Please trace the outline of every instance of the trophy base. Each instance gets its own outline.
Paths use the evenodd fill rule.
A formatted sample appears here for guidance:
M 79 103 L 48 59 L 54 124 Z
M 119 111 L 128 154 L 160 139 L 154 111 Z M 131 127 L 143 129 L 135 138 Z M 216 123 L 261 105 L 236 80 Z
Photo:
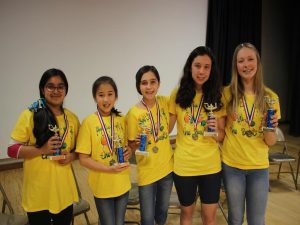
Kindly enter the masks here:
M 145 151 L 136 150 L 135 152 L 135 156 L 136 155 L 149 156 L 149 152 Z
M 218 133 L 216 132 L 209 132 L 205 131 L 203 135 L 205 136 L 209 136 L 207 137 L 212 136 L 218 136 Z
M 58 155 L 54 156 L 48 156 L 47 158 L 50 160 L 58 161 L 59 160 L 66 159 L 66 155 Z
M 265 131 L 274 132 L 276 128 L 270 127 L 263 127 L 263 131 Z
M 122 162 L 122 163 L 117 162 L 112 165 L 118 165 L 123 166 L 124 164 L 124 167 L 127 163 L 126 162 Z

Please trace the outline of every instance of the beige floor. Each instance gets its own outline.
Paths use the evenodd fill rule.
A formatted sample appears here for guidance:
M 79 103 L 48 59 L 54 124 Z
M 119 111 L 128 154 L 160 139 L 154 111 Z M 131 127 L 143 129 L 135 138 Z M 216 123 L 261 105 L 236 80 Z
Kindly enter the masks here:
M 271 190 L 269 194 L 269 198 L 266 217 L 266 225 L 300 225 L 300 191 L 296 191 L 289 174 L 285 174 L 281 175 L 280 180 L 277 180 L 276 175 L 272 174 L 270 176 L 270 182 Z M 179 215 L 170 214 L 167 221 L 166 225 L 179 225 Z M 195 224 L 202 224 L 200 216 L 200 206 L 197 202 L 196 211 L 193 220 Z M 94 204 L 92 203 L 92 208 L 89 216 L 94 225 L 97 225 L 97 216 L 96 212 L 94 208 Z M 223 225 L 227 224 L 220 210 L 218 210 L 217 215 L 217 225 Z M 139 218 L 138 213 L 134 212 L 135 213 L 129 212 L 126 217 L 128 219 L 133 220 L 131 219 L 138 220 Z M 85 223 L 83 215 L 75 219 L 75 224 L 80 225 Z M 81 188 L 83 192 L 85 198 L 92 200 L 92 196 L 85 190 L 85 188 Z M 224 193 L 222 193 L 222 201 L 225 198 Z M 169 210 L 172 212 L 180 212 L 177 210 Z M 226 212 L 226 204 L 223 204 L 224 208 Z M 300 189 L 300 185 L 298 185 L 299 190 Z M 272 171 L 276 168 L 272 169 Z
M 270 184 L 271 190 L 269 194 L 269 198 L 266 217 L 266 225 L 300 225 L 300 191 L 295 189 L 290 174 L 282 174 L 279 181 L 274 173 L 278 167 L 274 165 L 270 167 Z M 4 187 L 16 213 L 19 214 L 24 214 L 24 212 L 20 205 L 22 181 L 22 169 L 16 169 L 0 173 L 0 180 Z M 74 164 L 76 174 L 83 197 L 90 202 L 91 210 L 87 213 L 93 225 L 97 225 L 97 214 L 94 203 L 93 197 L 87 183 L 87 170 L 81 167 L 77 160 Z M 290 148 L 290 153 L 297 156 L 298 152 L 294 147 L 300 147 L 300 138 L 298 138 L 287 136 L 288 141 L 293 144 L 294 148 Z M 179 225 L 179 215 L 173 214 L 168 216 L 167 225 Z M 194 218 L 194 224 L 201 224 L 200 211 L 200 207 L 198 202 Z M 218 210 L 217 217 L 218 225 L 225 225 L 226 222 L 220 210 Z M 75 225 L 82 225 L 86 224 L 84 217 L 85 216 L 81 215 L 75 218 Z M 136 212 L 128 212 L 125 219 L 139 219 L 139 214 Z M 135 168 L 133 165 L 132 170 L 132 179 L 135 180 Z M 222 193 L 221 198 L 223 201 L 225 198 L 224 193 Z M 226 211 L 226 204 L 223 204 L 224 207 Z M 300 184 L 298 184 L 298 189 L 300 189 Z M 296 168 L 296 162 L 293 166 Z M 0 196 L 0 201 L 2 197 Z
M 275 173 L 278 167 L 277 165 L 272 165 L 270 168 L 270 184 L 271 190 L 269 194 L 269 198 L 266 217 L 266 225 L 300 225 L 300 194 L 299 190 L 296 190 L 291 178 L 290 174 L 285 173 L 281 175 L 279 181 Z M 86 171 L 76 161 L 75 165 L 76 171 L 80 182 L 80 186 L 84 196 L 86 198 L 91 202 L 92 208 L 89 214 L 93 225 L 97 225 L 97 216 L 92 197 L 86 183 Z M 179 215 L 174 214 L 170 214 L 167 221 L 166 225 L 179 225 Z M 198 201 L 193 220 L 195 224 L 202 224 L 200 216 L 200 206 Z M 133 212 L 128 212 L 125 218 L 132 220 L 138 220 L 140 215 L 135 211 Z M 217 211 L 217 219 L 218 225 L 225 225 L 226 222 L 220 210 Z M 288 141 L 296 146 L 300 146 L 300 138 L 296 138 L 287 136 Z M 84 217 L 81 216 L 75 219 L 77 225 L 85 224 Z M 136 170 L 135 166 L 132 166 L 131 177 L 134 183 L 136 176 Z M 298 152 L 295 148 L 290 148 L 290 153 L 297 156 Z M 223 202 L 225 198 L 225 194 L 221 192 L 221 198 Z M 275 146 L 272 151 L 277 151 L 278 147 Z M 177 210 L 171 210 L 171 212 L 180 212 Z M 226 212 L 226 203 L 223 206 Z M 296 168 L 296 162 L 292 165 Z M 284 170 L 288 169 L 285 165 Z M 300 190 L 300 183 L 298 187 Z

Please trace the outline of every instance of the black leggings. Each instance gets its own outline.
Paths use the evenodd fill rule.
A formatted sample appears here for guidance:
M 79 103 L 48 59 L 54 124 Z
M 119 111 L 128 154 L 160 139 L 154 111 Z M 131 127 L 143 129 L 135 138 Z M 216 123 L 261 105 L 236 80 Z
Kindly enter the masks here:
M 70 225 L 71 223 L 73 212 L 73 205 L 71 205 L 69 206 L 57 214 L 53 214 L 46 210 L 34 212 L 27 212 L 27 214 L 29 222 L 30 225 Z

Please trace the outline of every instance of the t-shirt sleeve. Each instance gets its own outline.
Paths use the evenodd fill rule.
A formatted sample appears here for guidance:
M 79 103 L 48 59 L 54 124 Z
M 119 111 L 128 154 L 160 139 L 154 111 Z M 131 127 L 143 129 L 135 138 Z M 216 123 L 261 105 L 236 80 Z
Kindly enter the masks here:
M 92 150 L 91 135 L 87 119 L 85 119 L 82 124 L 79 130 L 78 136 L 77 139 L 76 148 L 76 152 L 85 154 L 89 154 L 90 155 Z
M 30 138 L 30 133 L 32 133 L 33 125 L 33 123 L 32 112 L 31 112 L 27 110 L 23 111 L 19 117 L 17 122 L 11 134 L 11 138 L 14 140 L 18 142 L 24 143 L 28 143 Z
M 177 89 L 174 89 L 171 94 L 170 96 L 169 105 L 169 113 L 170 113 L 175 115 L 176 113 L 176 101 Z
M 126 127 L 127 133 L 126 131 L 127 135 L 126 135 L 128 139 L 128 140 L 132 141 L 136 139 L 137 133 L 137 119 L 133 112 L 133 109 L 129 110 L 129 111 L 126 116 Z

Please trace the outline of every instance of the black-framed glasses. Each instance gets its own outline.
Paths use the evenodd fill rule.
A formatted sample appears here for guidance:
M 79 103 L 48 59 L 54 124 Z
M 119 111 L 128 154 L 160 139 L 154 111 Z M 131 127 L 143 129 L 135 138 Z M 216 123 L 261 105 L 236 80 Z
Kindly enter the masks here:
M 56 89 L 58 93 L 59 91 L 60 93 L 66 90 L 65 84 L 64 86 L 63 84 L 61 85 L 55 86 L 50 84 L 48 85 L 46 85 L 47 92 L 48 91 L 50 92 L 54 92 Z

